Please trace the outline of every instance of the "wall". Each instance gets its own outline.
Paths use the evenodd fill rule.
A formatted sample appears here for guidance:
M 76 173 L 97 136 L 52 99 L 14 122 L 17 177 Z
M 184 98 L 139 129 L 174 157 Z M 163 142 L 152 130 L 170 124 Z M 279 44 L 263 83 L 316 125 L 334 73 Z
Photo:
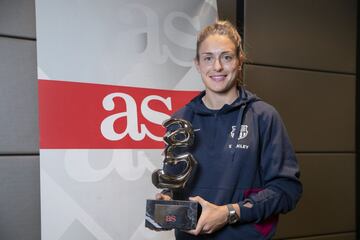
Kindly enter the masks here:
M 40 205 L 39 174 L 38 129 L 37 114 L 37 87 L 36 64 L 35 17 L 35 10 L 34 1 L 21 0 L 15 1 L 0 1 L 0 197 L 0 239 L 15 239 L 40 240 Z
M 315 1 L 305 0 L 245 0 L 244 8 L 245 49 L 248 59 L 245 68 L 245 77 L 248 88 L 277 108 L 283 118 L 296 151 L 300 164 L 302 173 L 301 178 L 304 185 L 304 196 L 295 211 L 281 217 L 276 239 L 340 240 L 355 239 L 355 128 L 356 56 L 356 0 L 319 0 Z

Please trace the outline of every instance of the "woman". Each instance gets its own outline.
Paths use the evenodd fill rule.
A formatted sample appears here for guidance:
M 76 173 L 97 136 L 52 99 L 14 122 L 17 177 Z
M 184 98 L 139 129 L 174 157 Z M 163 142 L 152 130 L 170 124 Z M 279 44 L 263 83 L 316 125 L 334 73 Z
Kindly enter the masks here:
M 294 152 L 287 135 L 286 130 L 277 111 L 271 106 L 245 89 L 240 83 L 244 55 L 241 45 L 241 39 L 235 28 L 228 21 L 219 21 L 204 28 L 198 35 L 195 64 L 206 89 L 179 111 L 174 114 L 173 118 L 182 118 L 191 122 L 194 129 L 196 129 L 195 143 L 191 151 L 198 163 L 196 172 L 185 188 L 180 192 L 176 193 L 175 199 L 188 199 L 198 202 L 203 209 L 195 230 L 186 232 L 176 231 L 176 239 L 271 239 L 275 233 L 275 229 L 279 213 L 286 213 L 294 208 L 302 193 L 302 186 L 299 180 L 299 168 Z M 169 196 L 163 193 L 156 195 L 158 199 L 170 200 Z

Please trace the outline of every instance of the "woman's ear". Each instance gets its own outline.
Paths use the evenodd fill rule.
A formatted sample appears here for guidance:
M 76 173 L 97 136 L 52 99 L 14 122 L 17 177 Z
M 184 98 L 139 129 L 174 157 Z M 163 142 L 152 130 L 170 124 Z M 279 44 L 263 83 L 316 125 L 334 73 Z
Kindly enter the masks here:
M 239 62 L 239 70 L 242 71 L 244 62 L 245 61 L 245 57 L 244 54 L 240 53 Z
M 238 69 L 240 71 L 242 71 L 244 62 L 243 61 L 240 57 Z

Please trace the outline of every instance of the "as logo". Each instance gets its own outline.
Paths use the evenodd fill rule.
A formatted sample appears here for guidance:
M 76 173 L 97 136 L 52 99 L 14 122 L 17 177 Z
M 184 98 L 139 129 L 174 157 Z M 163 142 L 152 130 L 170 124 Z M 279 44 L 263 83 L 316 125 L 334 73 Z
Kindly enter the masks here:
M 248 134 L 248 125 L 242 125 L 241 124 L 240 129 L 238 140 L 240 140 L 246 138 Z M 230 134 L 233 139 L 235 137 L 236 129 L 237 131 L 237 126 L 232 126 L 232 130 Z
M 176 216 L 174 215 L 168 215 L 166 216 L 165 217 L 165 221 L 168 222 L 176 222 Z
M 163 139 L 164 129 L 161 122 L 170 117 L 172 113 L 178 110 L 194 97 L 198 95 L 198 91 L 185 91 L 141 88 L 137 87 L 117 86 L 48 80 L 39 80 L 39 94 L 41 105 L 40 116 L 42 133 L 41 140 L 41 148 L 60 149 L 164 149 Z
M 112 93 L 106 96 L 103 100 L 103 106 L 105 110 L 110 111 L 115 109 L 115 98 L 120 98 L 125 101 L 126 111 L 116 113 L 109 116 L 104 119 L 101 124 L 101 132 L 105 138 L 111 141 L 117 141 L 122 139 L 128 135 L 135 141 L 141 141 L 147 136 L 153 140 L 161 142 L 162 138 L 161 134 L 155 134 L 149 130 L 145 124 L 139 124 L 139 114 L 137 110 L 140 109 L 141 116 L 145 118 L 149 122 L 159 125 L 166 119 L 170 117 L 170 116 L 162 112 L 154 110 L 150 108 L 150 101 L 156 101 L 161 102 L 168 110 L 172 110 L 171 97 L 165 98 L 155 95 L 151 95 L 144 98 L 141 103 L 140 107 L 139 109 L 137 101 L 130 95 L 125 93 L 116 92 L 118 93 Z M 120 119 L 126 119 L 126 128 L 121 132 L 117 132 L 114 127 L 116 121 Z

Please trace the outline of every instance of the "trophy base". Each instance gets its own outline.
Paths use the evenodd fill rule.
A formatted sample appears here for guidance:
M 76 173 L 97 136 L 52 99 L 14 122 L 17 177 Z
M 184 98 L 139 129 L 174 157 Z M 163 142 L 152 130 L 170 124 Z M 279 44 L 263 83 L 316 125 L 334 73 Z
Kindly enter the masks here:
M 187 201 L 173 200 L 169 201 L 163 200 L 147 200 L 146 204 L 146 208 L 145 227 L 146 227 L 152 230 L 161 231 L 172 230 L 170 229 L 188 230 L 195 229 L 197 223 L 198 217 L 198 203 L 191 201 Z

